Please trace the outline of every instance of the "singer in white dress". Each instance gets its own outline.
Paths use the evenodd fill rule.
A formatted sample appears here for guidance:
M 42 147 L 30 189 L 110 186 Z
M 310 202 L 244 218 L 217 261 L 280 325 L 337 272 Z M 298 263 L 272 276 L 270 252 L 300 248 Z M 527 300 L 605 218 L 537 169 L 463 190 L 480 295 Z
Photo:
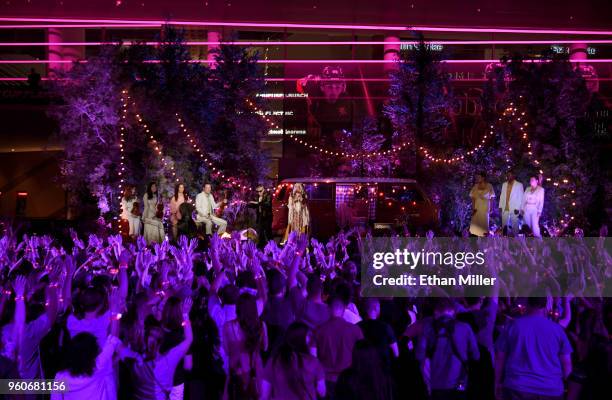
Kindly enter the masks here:
M 158 215 L 158 211 L 159 197 L 157 191 L 156 183 L 150 182 L 147 188 L 147 192 L 143 198 L 144 210 L 143 214 L 144 232 L 144 237 L 147 243 L 161 243 L 164 239 L 165 234 L 162 220 Z
M 486 181 L 484 174 L 478 174 L 476 177 L 476 182 L 470 192 L 470 197 L 472 200 L 473 213 L 470 226 L 470 234 L 477 236 L 485 236 L 489 231 L 489 222 L 490 204 L 492 199 L 495 198 L 495 193 L 491 184 Z
M 530 177 L 530 186 L 525 191 L 523 197 L 522 211 L 525 222 L 532 230 L 534 237 L 541 237 L 539 223 L 539 219 L 543 210 L 544 202 L 545 190 L 539 185 L 539 181 L 537 177 Z
M 141 222 L 140 213 L 137 196 L 136 195 L 136 190 L 134 186 L 127 186 L 125 190 L 124 194 L 121 200 L 121 219 L 127 220 L 129 225 L 129 235 L 133 237 L 140 235 L 141 229 Z

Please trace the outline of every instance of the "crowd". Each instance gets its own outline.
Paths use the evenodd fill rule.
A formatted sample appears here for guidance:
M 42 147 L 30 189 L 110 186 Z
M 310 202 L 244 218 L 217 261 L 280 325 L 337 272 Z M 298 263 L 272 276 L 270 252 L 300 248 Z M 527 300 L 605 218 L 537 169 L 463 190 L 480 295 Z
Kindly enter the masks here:
M 206 248 L 182 236 L 175 245 L 165 241 L 148 246 L 142 236 L 133 244 L 124 243 L 121 236 L 81 238 L 73 231 L 68 241 L 6 232 L 0 240 L 2 338 L 0 362 L 0 378 L 51 379 L 65 382 L 68 392 L 51 394 L 51 399 L 314 399 L 599 399 L 608 398 L 611 389 L 612 357 L 612 304 L 608 299 L 575 297 L 552 298 L 544 293 L 528 298 L 501 297 L 496 285 L 488 297 L 360 298 L 359 258 L 371 239 L 351 232 L 341 233 L 324 244 L 293 232 L 281 248 L 272 240 L 262 249 L 236 235 L 225 240 L 214 234 Z

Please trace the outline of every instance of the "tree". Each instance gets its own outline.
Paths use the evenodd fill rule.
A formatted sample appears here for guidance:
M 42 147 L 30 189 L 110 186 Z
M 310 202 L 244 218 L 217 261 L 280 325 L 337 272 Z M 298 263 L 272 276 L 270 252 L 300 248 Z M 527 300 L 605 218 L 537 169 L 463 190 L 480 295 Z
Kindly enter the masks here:
M 442 70 L 438 57 L 424 41 L 421 36 L 419 43 L 414 48 L 404 55 L 398 65 L 398 70 L 392 73 L 389 91 L 389 102 L 384 109 L 384 113 L 391 121 L 394 128 L 394 143 L 408 143 L 412 145 L 413 153 L 409 156 L 404 156 L 403 163 L 404 173 L 420 175 L 423 161 L 419 150 L 421 146 L 439 145 L 443 144 L 444 134 L 450 123 L 448 116 L 452 100 L 450 88 L 446 73 Z
M 166 25 L 160 39 L 160 46 L 152 47 L 137 43 L 125 48 L 119 46 L 103 47 L 98 55 L 74 66 L 58 80 L 54 91 L 64 104 L 52 113 L 59 123 L 59 137 L 65 148 L 61 163 L 63 180 L 67 188 L 82 194 L 81 204 L 86 204 L 88 195 L 96 197 L 101 212 L 118 211 L 119 184 L 135 184 L 143 192 L 147 181 L 156 181 L 165 195 L 171 194 L 177 180 L 184 182 L 193 194 L 199 192 L 204 181 L 212 181 L 220 186 L 228 186 L 231 177 L 245 184 L 261 182 L 267 174 L 268 155 L 259 148 L 259 140 L 266 131 L 265 122 L 248 106 L 247 99 L 261 107 L 265 106 L 257 95 L 263 86 L 262 72 L 256 62 L 257 56 L 246 49 L 235 46 L 221 46 L 216 58 L 216 68 L 212 69 L 202 63 L 192 61 L 183 40 L 183 32 Z M 126 118 L 122 118 L 121 99 L 123 89 L 129 96 Z M 214 169 L 199 156 L 202 152 L 212 161 Z M 120 128 L 124 128 L 122 144 L 119 139 Z M 193 143 L 187 138 L 185 128 L 190 133 Z M 136 114 L 144 121 L 139 124 Z M 218 172 L 223 170 L 224 180 Z
M 508 104 L 512 103 L 523 112 L 528 123 L 528 132 L 531 142 L 533 155 L 529 156 L 523 143 L 523 155 L 527 160 L 529 175 L 543 174 L 544 180 L 543 185 L 546 191 L 546 205 L 542 219 L 550 224 L 566 224 L 573 219 L 573 223 L 583 226 L 587 223 L 585 213 L 593 203 L 596 191 L 602 188 L 606 178 L 599 167 L 602 163 L 601 142 L 585 119 L 585 114 L 593 100 L 593 96 L 589 92 L 582 76 L 564 55 L 549 55 L 544 59 L 548 62 L 534 63 L 523 62 L 519 56 L 505 66 L 512 78 L 506 97 Z
M 386 155 L 371 155 L 374 153 L 385 151 L 384 146 L 386 140 L 385 136 L 379 133 L 377 121 L 373 118 L 367 116 L 362 123 L 362 127 L 355 132 L 342 131 L 338 140 L 340 147 L 346 153 L 359 155 L 358 157 L 352 158 L 345 158 L 344 164 L 340 167 L 343 172 L 352 176 L 377 177 L 388 175 L 390 171 L 392 154 Z

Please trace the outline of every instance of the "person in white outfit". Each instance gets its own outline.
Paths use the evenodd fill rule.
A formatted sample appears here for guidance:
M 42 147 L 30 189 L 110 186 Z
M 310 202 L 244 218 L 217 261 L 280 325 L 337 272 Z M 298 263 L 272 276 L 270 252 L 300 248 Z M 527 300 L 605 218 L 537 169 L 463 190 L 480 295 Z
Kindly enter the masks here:
M 485 236 L 489 231 L 489 216 L 492 201 L 495 196 L 494 190 L 491 184 L 487 182 L 484 173 L 480 173 L 476 175 L 476 182 L 469 194 L 472 201 L 472 205 L 473 213 L 470 225 L 470 234 L 477 236 Z
M 217 234 L 221 234 L 225 232 L 227 225 L 227 221 L 216 216 L 214 210 L 221 205 L 216 203 L 211 192 L 212 189 L 210 184 L 206 183 L 204 186 L 202 191 L 196 197 L 196 209 L 197 215 L 196 222 L 198 225 L 205 224 L 205 231 L 208 235 L 212 234 L 212 227 L 214 223 L 218 228 Z M 227 203 L 227 199 L 223 199 L 223 203 Z
M 127 186 L 121 201 L 121 219 L 128 221 L 129 227 L 129 236 L 134 237 L 140 235 L 141 227 L 140 206 L 136 194 L 136 188 L 133 186 Z
M 162 220 L 163 216 L 163 205 L 160 200 L 157 187 L 154 182 L 150 182 L 147 187 L 147 192 L 143 198 L 144 210 L 142 219 L 144 224 L 144 237 L 147 243 L 147 244 L 156 243 L 161 243 L 165 238 L 164 228 Z
M 513 233 L 518 233 L 518 215 L 522 208 L 524 189 L 523 184 L 517 181 L 513 171 L 509 171 L 507 174 L 507 181 L 502 184 L 501 194 L 499 201 L 499 207 L 501 211 L 502 219 L 502 227 L 506 227 L 511 228 Z
M 545 190 L 537 184 L 539 181 L 537 177 L 530 177 L 530 186 L 525 191 L 523 197 L 522 211 L 525 222 L 532 230 L 534 237 L 541 237 L 539 225 L 539 219 L 543 210 Z

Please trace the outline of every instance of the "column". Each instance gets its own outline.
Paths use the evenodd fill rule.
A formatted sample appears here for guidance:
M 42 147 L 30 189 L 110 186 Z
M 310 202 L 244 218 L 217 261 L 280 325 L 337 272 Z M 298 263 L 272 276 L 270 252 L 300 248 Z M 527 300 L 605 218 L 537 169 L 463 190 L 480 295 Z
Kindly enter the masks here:
M 208 52 L 207 59 L 209 62 L 209 66 L 214 69 L 216 64 L 215 61 L 215 55 L 217 55 L 213 51 L 219 48 L 219 44 L 208 44 Z M 218 31 L 207 31 L 207 42 L 221 42 L 221 33 Z
M 587 64 L 588 60 L 588 43 L 572 43 L 569 48 L 569 56 L 571 61 L 579 61 L 579 63 L 574 63 L 575 68 L 576 68 L 586 81 L 587 88 L 591 93 L 599 91 L 599 84 L 597 71 L 593 65 Z
M 384 52 L 383 57 L 385 61 L 388 61 L 384 65 L 384 71 L 389 72 L 397 69 L 398 65 L 394 62 L 400 60 L 400 43 L 399 45 L 400 38 L 394 35 L 390 35 L 385 37 L 384 42 Z M 389 61 L 395 61 L 393 62 L 388 62 Z
M 48 45 L 48 59 L 51 61 L 48 65 L 47 72 L 49 76 L 53 76 L 54 72 L 67 71 L 72 67 L 72 62 L 85 59 L 85 46 L 77 45 Z M 85 30 L 82 28 L 56 28 L 47 28 L 47 42 L 52 43 L 81 42 L 85 42 Z

